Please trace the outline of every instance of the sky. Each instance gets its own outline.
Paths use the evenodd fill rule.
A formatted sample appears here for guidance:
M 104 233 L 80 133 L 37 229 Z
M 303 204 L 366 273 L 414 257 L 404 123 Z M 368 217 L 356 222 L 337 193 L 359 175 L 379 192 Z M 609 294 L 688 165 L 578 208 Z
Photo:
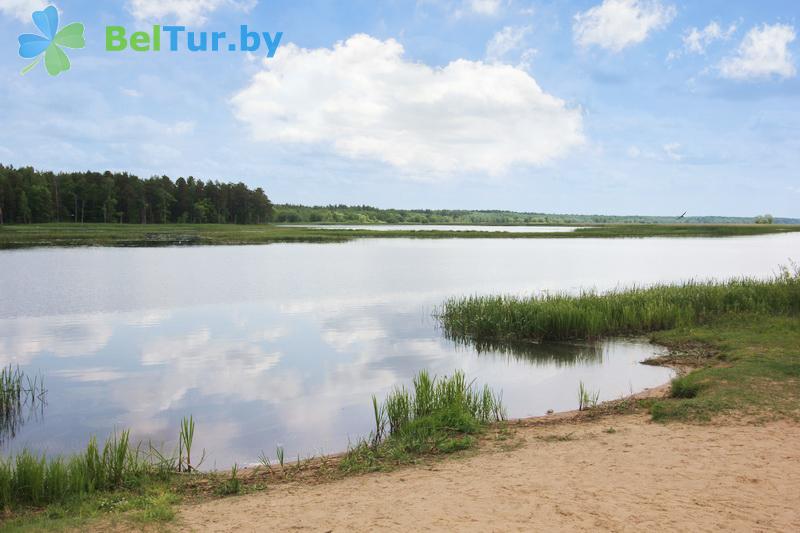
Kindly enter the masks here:
M 57 171 L 107 170 L 243 182 L 264 188 L 275 203 L 358 204 L 402 208 L 502 209 L 556 213 L 669 215 L 800 216 L 800 80 L 798 76 L 800 1 L 668 0 L 356 0 L 152 0 L 90 1 L 0 0 L 0 163 Z M 177 51 L 106 51 L 106 26 L 123 26 L 127 35 L 153 26 L 186 25 L 187 31 L 224 32 L 238 43 L 240 28 L 283 35 L 273 58 L 263 48 L 253 52 L 190 52 L 181 33 Z M 56 6 L 62 27 L 75 21 L 85 24 L 85 49 L 65 49 L 72 67 L 53 78 L 41 63 L 22 76 L 31 59 L 19 57 L 18 34 L 39 32 L 30 15 L 48 5 Z

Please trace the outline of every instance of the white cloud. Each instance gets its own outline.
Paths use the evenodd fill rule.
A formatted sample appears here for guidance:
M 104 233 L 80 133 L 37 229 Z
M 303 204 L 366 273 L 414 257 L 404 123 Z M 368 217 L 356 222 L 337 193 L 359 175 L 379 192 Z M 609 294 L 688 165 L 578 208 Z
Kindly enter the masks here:
M 527 34 L 533 29 L 529 26 L 519 27 L 507 26 L 495 33 L 487 44 L 486 53 L 487 60 L 494 62 L 499 62 L 507 55 L 512 52 L 521 48 Z
M 793 77 L 797 72 L 788 45 L 795 40 L 796 34 L 793 26 L 782 24 L 769 25 L 765 24 L 760 27 L 755 27 L 748 32 L 733 55 L 723 59 L 719 66 L 721 75 L 726 78 L 743 80 L 769 77 L 773 75 L 783 78 Z
M 573 29 L 575 42 L 584 47 L 595 45 L 617 52 L 628 46 L 640 43 L 646 39 L 650 32 L 664 28 L 672 21 L 676 14 L 675 6 L 662 4 L 659 0 L 604 0 L 601 4 L 575 15 Z
M 738 29 L 736 24 L 731 24 L 725 30 L 715 21 L 711 21 L 705 28 L 701 29 L 694 27 L 688 28 L 684 33 L 682 38 L 683 44 L 683 49 L 670 51 L 667 57 L 668 62 L 674 60 L 680 57 L 685 53 L 690 54 L 705 54 L 707 47 L 714 42 L 720 40 L 729 40 Z
M 533 48 L 528 48 L 523 51 L 518 62 L 517 67 L 527 71 L 530 70 L 533 60 L 539 51 Z
M 494 15 L 498 13 L 501 4 L 501 0 L 468 0 L 467 3 L 469 8 L 476 13 L 486 15 Z
M 519 14 L 525 16 L 530 16 L 534 15 L 536 11 L 535 7 L 531 5 L 532 6 L 524 7 L 519 9 Z
M 704 53 L 708 45 L 717 40 L 727 40 L 734 34 L 737 28 L 735 24 L 730 25 L 724 32 L 716 21 L 713 21 L 701 30 L 695 27 L 688 29 L 683 37 L 684 49 L 688 52 L 701 54 Z
M 503 0 L 457 0 L 456 2 L 450 1 L 445 2 L 440 0 L 427 0 L 427 3 L 437 4 L 445 8 L 456 18 L 460 18 L 469 15 L 494 16 L 499 14 L 503 5 Z M 418 3 L 426 3 L 425 0 L 418 0 Z
M 666 155 L 671 159 L 675 161 L 679 161 L 683 159 L 683 155 L 679 151 L 681 147 L 680 143 L 673 142 L 663 145 L 663 149 Z
M 257 0 L 128 0 L 128 9 L 135 18 L 141 21 L 160 21 L 167 20 L 189 25 L 194 24 L 204 24 L 207 20 L 209 14 L 223 7 L 227 7 L 242 11 L 249 11 L 257 4 Z
M 283 47 L 274 58 L 263 61 L 263 69 L 252 78 L 250 84 L 231 99 L 236 117 L 248 125 L 255 139 L 267 142 L 285 142 L 330 145 L 335 152 L 348 157 L 378 160 L 408 171 L 443 173 L 477 171 L 498 174 L 514 163 L 541 164 L 563 155 L 573 147 L 583 142 L 581 111 L 567 107 L 565 101 L 544 92 L 530 75 L 516 67 L 458 59 L 439 69 L 405 59 L 403 46 L 392 39 L 383 41 L 361 34 L 338 43 L 331 49 L 302 49 L 292 44 Z
M 47 6 L 50 2 L 46 2 L 45 0 L 0 0 L 0 12 L 15 17 L 24 22 L 31 22 L 32 13 L 37 10 L 40 10 Z

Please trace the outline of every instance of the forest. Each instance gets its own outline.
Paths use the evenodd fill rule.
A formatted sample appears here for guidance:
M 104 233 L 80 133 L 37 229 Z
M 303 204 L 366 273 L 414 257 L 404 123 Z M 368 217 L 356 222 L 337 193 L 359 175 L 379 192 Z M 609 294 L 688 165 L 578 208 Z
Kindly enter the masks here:
M 357 206 L 341 205 L 309 206 L 290 204 L 273 204 L 262 188 L 251 189 L 242 182 L 233 183 L 180 177 L 174 181 L 165 175 L 143 179 L 126 172 L 59 172 L 39 171 L 29 167 L 16 167 L 0 165 L 0 224 L 34 224 L 57 222 L 155 224 L 189 223 L 242 224 L 262 224 L 272 222 L 287 224 L 466 224 L 474 225 L 637 224 L 798 224 L 800 220 L 762 215 L 754 217 L 696 216 L 666 216 L 557 214 L 537 212 L 518 212 L 503 210 L 385 209 L 365 205 Z
M 224 183 L 216 181 L 202 181 L 191 177 L 174 180 L 166 176 L 143 179 L 125 172 L 67 172 L 58 173 L 37 171 L 30 167 L 17 168 L 0 165 L 0 223 L 8 224 L 19 223 L 74 222 L 85 223 L 225 223 L 254 224 L 271 222 L 273 215 L 272 203 L 262 188 L 251 189 L 243 183 Z
M 359 206 L 336 205 L 318 206 L 309 206 L 286 204 L 275 204 L 274 221 L 278 223 L 331 224 L 434 224 L 502 225 L 603 224 L 750 224 L 754 223 L 769 224 L 797 224 L 799 219 L 781 218 L 764 215 L 756 217 L 703 216 L 669 216 L 558 214 L 537 212 L 519 212 L 503 210 L 382 209 L 365 205 Z

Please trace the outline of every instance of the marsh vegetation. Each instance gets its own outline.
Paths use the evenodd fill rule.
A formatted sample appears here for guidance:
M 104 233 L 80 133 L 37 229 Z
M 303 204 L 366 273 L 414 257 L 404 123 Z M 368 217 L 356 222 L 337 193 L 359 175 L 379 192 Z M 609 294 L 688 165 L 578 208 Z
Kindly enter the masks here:
M 8 365 L 0 370 L 0 445 L 8 439 L 13 439 L 20 427 L 30 419 L 40 416 L 46 402 L 47 391 L 44 385 L 44 378 L 38 374 L 32 375 L 24 372 L 18 366 Z
M 793 314 L 800 312 L 800 268 L 794 266 L 767 280 L 744 278 L 722 282 L 710 281 L 691 281 L 679 284 L 664 284 L 641 288 L 634 287 L 606 292 L 583 291 L 577 295 L 557 293 L 523 298 L 512 296 L 478 296 L 449 299 L 439 310 L 437 315 L 448 335 L 454 338 L 479 342 L 498 341 L 530 341 L 535 342 L 601 338 L 611 336 L 635 335 L 704 323 L 714 318 L 731 313 Z
M 129 247 L 146 247 L 188 245 L 244 245 L 299 242 L 316 243 L 344 242 L 364 238 L 481 239 L 495 238 L 512 239 L 565 239 L 643 237 L 726 237 L 799 232 L 800 224 L 784 225 L 728 225 L 694 224 L 667 225 L 655 224 L 623 224 L 583 227 L 567 232 L 535 231 L 534 227 L 531 232 L 427 230 L 422 226 L 419 230 L 407 229 L 375 231 L 368 229 L 342 229 L 334 225 L 323 227 L 308 227 L 267 224 L 253 225 L 210 224 L 83 224 L 52 223 L 46 224 L 0 225 L 0 249 L 41 247 L 106 246 Z
M 528 298 L 502 297 L 477 297 L 453 299 L 446 302 L 438 315 L 448 334 L 464 342 L 499 343 L 505 340 L 536 342 L 570 339 L 588 339 L 619 335 L 650 334 L 653 341 L 670 348 L 670 355 L 655 362 L 691 368 L 691 372 L 675 378 L 671 383 L 669 398 L 641 400 L 635 403 L 647 408 L 655 420 L 689 419 L 707 420 L 722 412 L 736 412 L 749 416 L 798 418 L 800 411 L 800 351 L 800 268 L 793 263 L 768 280 L 743 278 L 720 282 L 698 282 L 616 290 L 605 293 L 585 292 L 575 296 L 560 294 Z M 577 385 L 579 410 L 598 405 L 598 396 L 581 382 Z

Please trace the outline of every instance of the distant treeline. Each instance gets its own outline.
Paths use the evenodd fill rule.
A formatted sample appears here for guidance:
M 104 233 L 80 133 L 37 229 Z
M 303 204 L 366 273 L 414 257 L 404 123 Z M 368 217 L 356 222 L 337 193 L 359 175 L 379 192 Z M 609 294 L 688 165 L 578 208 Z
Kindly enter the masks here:
M 262 188 L 251 190 L 243 183 L 226 183 L 179 178 L 174 181 L 166 176 L 143 179 L 127 173 L 89 172 L 54 173 L 37 171 L 30 167 L 16 168 L 0 165 L 0 223 L 86 222 L 127 223 L 227 223 L 251 224 L 271 222 L 273 214 L 272 204 Z
M 576 224 L 650 223 L 738 224 L 764 223 L 789 224 L 800 223 L 799 219 L 777 218 L 767 215 L 756 217 L 728 217 L 706 216 L 701 217 L 625 216 L 554 214 L 492 210 L 417 210 L 383 209 L 367 206 L 330 205 L 313 207 L 278 203 L 275 207 L 274 221 L 281 223 L 340 223 L 363 224 L 388 223 L 393 224 L 463 224 L 486 225 Z
M 0 223 L 92 222 L 149 224 L 158 223 L 227 223 L 252 224 L 272 222 L 284 223 L 415 224 L 456 224 L 493 225 L 662 223 L 727 224 L 749 224 L 753 223 L 798 224 L 800 219 L 774 218 L 770 215 L 751 217 L 709 217 L 623 216 L 556 214 L 494 210 L 461 210 L 381 209 L 369 206 L 330 205 L 326 206 L 307 206 L 287 204 L 273 205 L 262 188 L 251 189 L 243 183 L 225 183 L 181 177 L 174 181 L 166 176 L 143 179 L 129 173 L 95 172 L 80 172 L 58 173 L 38 171 L 30 167 L 16 168 L 0 164 Z

